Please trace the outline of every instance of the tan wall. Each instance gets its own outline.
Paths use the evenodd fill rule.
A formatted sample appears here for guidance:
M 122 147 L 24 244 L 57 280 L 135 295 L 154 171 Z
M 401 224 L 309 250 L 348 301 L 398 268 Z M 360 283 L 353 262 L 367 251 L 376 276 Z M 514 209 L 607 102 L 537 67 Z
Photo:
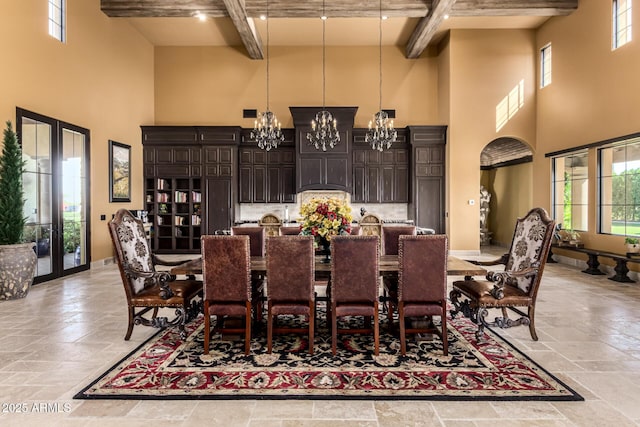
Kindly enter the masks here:
M 543 154 L 629 134 L 640 131 L 640 109 L 637 104 L 640 91 L 640 44 L 635 35 L 632 42 L 614 51 L 611 50 L 612 42 L 611 3 L 598 0 L 581 0 L 577 11 L 570 16 L 550 19 L 537 33 L 537 50 L 552 42 L 552 84 L 543 89 L 538 89 L 538 114 L 537 151 L 534 160 L 533 178 L 536 183 L 534 190 L 534 203 L 549 205 L 551 200 L 550 169 L 551 160 Z M 596 234 L 597 201 L 596 190 L 596 150 L 589 150 L 589 211 L 588 232 L 583 234 L 583 238 L 588 245 L 599 249 L 617 252 L 624 252 L 623 237 Z M 634 33 L 640 20 L 640 7 L 633 7 Z
M 155 47 L 155 124 L 192 124 L 253 126 L 253 119 L 242 119 L 242 109 L 264 110 L 266 103 L 266 61 L 250 60 L 244 52 L 225 47 Z M 406 60 L 401 49 L 386 46 L 383 50 L 383 108 L 396 108 L 395 126 L 402 127 L 411 124 L 438 124 L 437 97 L 438 82 L 437 61 L 435 57 L 424 56 L 416 60 Z M 327 46 L 326 51 L 326 106 L 359 106 L 355 120 L 355 127 L 366 127 L 373 114 L 379 109 L 379 47 L 339 47 Z M 270 48 L 270 108 L 282 123 L 283 127 L 293 127 L 289 106 L 322 106 L 322 47 L 288 47 L 276 46 Z
M 0 15 L 0 40 L 3 40 L 3 63 L 0 67 L 0 118 L 3 124 L 7 119 L 15 123 L 16 106 L 90 129 L 91 181 L 92 260 L 98 260 L 113 256 L 105 222 L 99 220 L 100 215 L 105 214 L 109 220 L 113 212 L 121 207 L 138 208 L 142 206 L 142 159 L 140 123 L 153 123 L 153 48 L 125 21 L 109 18 L 101 12 L 99 0 L 68 0 L 68 22 L 67 43 L 63 44 L 48 35 L 47 1 L 38 0 L 3 1 L 3 11 Z M 107 156 L 109 139 L 132 145 L 132 203 L 110 204 L 108 194 L 108 163 Z
M 528 143 L 535 150 L 536 129 L 535 124 L 535 33 L 530 30 L 453 30 L 450 35 L 450 123 L 448 145 L 449 167 L 447 177 L 449 195 L 456 195 L 449 198 L 449 225 L 450 247 L 460 250 L 477 250 L 479 246 L 479 213 L 480 153 L 487 144 L 499 137 L 512 137 Z M 503 128 L 496 130 L 496 106 L 522 79 L 524 90 L 524 104 Z M 525 194 L 532 191 L 529 183 L 518 190 Z M 469 200 L 474 200 L 474 205 L 469 204 Z

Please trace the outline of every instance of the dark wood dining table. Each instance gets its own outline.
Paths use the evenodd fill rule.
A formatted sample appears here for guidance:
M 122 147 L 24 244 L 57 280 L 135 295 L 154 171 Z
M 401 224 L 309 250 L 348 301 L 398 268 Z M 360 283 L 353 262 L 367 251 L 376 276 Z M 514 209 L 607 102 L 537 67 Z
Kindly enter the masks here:
M 483 268 L 468 261 L 449 255 L 447 265 L 447 274 L 454 276 L 484 276 L 487 271 Z M 170 274 L 175 275 L 195 275 L 202 274 L 202 259 L 198 258 L 171 268 Z M 381 255 L 379 262 L 379 270 L 381 274 L 398 272 L 399 264 L 397 255 Z M 252 272 L 266 272 L 266 257 L 251 257 L 251 268 Z M 316 256 L 315 269 L 316 273 L 330 273 L 332 264 L 324 262 L 325 256 Z

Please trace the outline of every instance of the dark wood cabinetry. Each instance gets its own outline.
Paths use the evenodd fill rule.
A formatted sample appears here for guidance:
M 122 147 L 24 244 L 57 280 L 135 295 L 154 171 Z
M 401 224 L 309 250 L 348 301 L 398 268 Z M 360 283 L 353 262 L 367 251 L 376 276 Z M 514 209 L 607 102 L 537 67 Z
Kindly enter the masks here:
M 342 190 L 352 192 L 352 166 L 351 151 L 353 124 L 357 107 L 325 107 L 337 120 L 339 133 L 341 138 L 339 144 L 333 148 L 326 151 L 319 150 L 308 144 L 306 136 L 311 129 L 311 121 L 323 107 L 290 107 L 295 127 L 296 135 L 295 139 L 296 147 L 296 192 L 317 189 L 325 189 Z
M 445 158 L 446 126 L 408 126 L 408 134 L 412 152 L 411 161 L 412 176 L 411 191 L 411 201 L 409 205 L 409 217 L 414 220 L 416 225 L 420 227 L 432 228 L 438 233 L 445 233 Z
M 372 149 L 365 141 L 366 129 L 353 129 L 353 153 L 352 157 L 353 171 L 353 181 L 352 202 L 363 203 L 407 203 L 409 199 L 409 152 L 406 139 L 406 133 L 405 129 L 399 129 L 397 141 L 393 144 L 391 149 L 380 152 Z
M 285 137 L 285 142 L 268 152 L 259 148 L 249 139 L 250 130 L 242 130 L 242 143 L 239 150 L 239 184 L 238 199 L 240 203 L 295 203 L 295 174 L 296 166 L 295 162 L 294 129 L 287 129 L 283 130 Z
M 219 229 L 227 229 L 233 224 L 237 181 L 237 153 L 240 134 L 240 127 L 149 126 L 142 126 L 142 136 L 144 149 L 145 203 L 153 227 L 152 244 L 153 250 L 162 253 L 200 252 L 200 236 L 204 233 L 211 234 Z

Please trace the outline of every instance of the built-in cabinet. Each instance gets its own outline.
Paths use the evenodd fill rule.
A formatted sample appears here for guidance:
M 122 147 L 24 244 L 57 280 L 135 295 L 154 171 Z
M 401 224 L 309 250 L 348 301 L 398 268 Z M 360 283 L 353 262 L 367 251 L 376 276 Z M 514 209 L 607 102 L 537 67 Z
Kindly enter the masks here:
M 409 199 L 409 152 L 405 129 L 398 130 L 398 138 L 391 148 L 382 152 L 372 149 L 365 141 L 366 129 L 353 129 L 353 153 L 352 157 L 353 179 L 352 202 L 363 203 L 407 203 Z
M 434 229 L 438 233 L 445 233 L 445 158 L 446 126 L 408 126 L 408 133 L 411 150 L 411 196 L 408 210 L 409 218 L 414 220 L 416 226 Z
M 237 154 L 240 135 L 240 127 L 151 126 L 142 126 L 142 133 L 145 183 L 145 206 L 152 224 L 151 240 L 154 251 L 161 253 L 200 253 L 200 235 L 211 234 L 220 229 L 227 229 L 233 224 L 236 201 L 237 175 Z
M 295 187 L 295 174 L 296 170 L 294 136 L 296 132 L 292 129 L 284 129 L 285 141 L 276 148 L 266 151 L 259 148 L 250 139 L 250 130 L 242 130 L 242 142 L 239 149 L 239 178 L 238 199 L 240 203 L 294 203 L 296 194 Z
M 319 152 L 306 144 L 306 133 L 317 108 L 291 107 L 296 129 L 284 130 L 285 142 L 270 151 L 261 150 L 248 139 L 249 130 L 228 126 L 142 126 L 145 193 L 145 206 L 152 224 L 151 242 L 154 251 L 161 253 L 200 253 L 200 236 L 231 228 L 235 221 L 235 211 L 237 203 L 295 203 L 296 192 L 312 189 L 337 189 L 351 192 L 353 203 L 407 203 L 409 219 L 413 219 L 417 226 L 431 228 L 438 233 L 445 233 L 445 156 L 446 126 L 412 126 L 398 130 L 398 138 L 391 148 L 382 152 L 371 149 L 364 141 L 365 129 L 352 129 L 356 108 L 346 107 L 332 111 L 338 118 L 342 140 L 334 150 Z

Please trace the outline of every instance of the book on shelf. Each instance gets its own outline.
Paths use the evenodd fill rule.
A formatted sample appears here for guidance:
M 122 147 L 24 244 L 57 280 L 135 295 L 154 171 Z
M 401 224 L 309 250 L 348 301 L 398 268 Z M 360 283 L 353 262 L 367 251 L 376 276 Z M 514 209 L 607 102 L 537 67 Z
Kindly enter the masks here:
M 182 191 L 175 191 L 175 195 L 174 193 L 176 203 L 186 203 L 187 201 L 187 193 Z
M 178 226 L 184 225 L 184 224 L 186 217 L 180 216 L 176 215 L 178 216 L 175 216 L 174 221 L 175 225 Z
M 201 225 L 201 220 L 200 216 L 196 215 L 192 215 L 192 222 L 191 220 L 192 225 L 197 226 Z
M 166 193 L 157 193 L 156 197 L 156 201 L 158 202 L 165 203 L 169 202 L 169 195 Z
M 192 191 L 192 202 L 196 203 L 200 203 L 201 201 L 201 193 L 196 191 Z
M 169 189 L 169 185 L 167 180 L 163 179 L 157 179 L 157 184 L 156 186 L 158 190 L 160 190 Z

